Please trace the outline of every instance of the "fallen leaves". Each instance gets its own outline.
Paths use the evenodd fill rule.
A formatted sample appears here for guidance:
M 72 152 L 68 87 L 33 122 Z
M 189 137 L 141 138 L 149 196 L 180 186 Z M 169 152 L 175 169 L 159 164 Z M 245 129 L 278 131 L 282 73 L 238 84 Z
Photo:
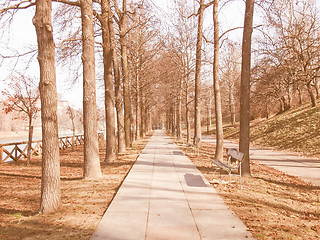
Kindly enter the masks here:
M 251 163 L 252 177 L 248 178 L 243 177 L 242 189 L 240 190 L 238 185 L 237 178 L 231 179 L 237 182 L 233 184 L 218 184 L 215 189 L 228 205 L 240 218 L 256 239 L 320 239 L 320 187 L 313 186 L 296 177 L 291 176 L 267 166 Z M 212 173 L 213 169 L 211 165 L 210 158 L 214 158 L 215 146 L 204 142 L 201 147 L 199 156 L 187 152 L 184 145 L 180 144 L 179 146 L 205 176 L 210 182 L 212 179 Z M 222 172 L 222 178 L 226 179 L 229 177 Z M 208 152 L 211 152 L 211 156 L 208 156 Z
M 99 181 L 90 181 L 82 179 L 82 167 L 83 151 L 82 146 L 77 146 L 74 152 L 69 149 L 62 151 L 60 156 L 61 164 L 61 199 L 62 203 L 58 211 L 48 214 L 38 214 L 38 210 L 40 202 L 41 176 L 41 157 L 33 158 L 29 167 L 24 160 L 16 163 L 2 164 L 0 170 L 0 239 L 59 239 L 90 239 L 91 236 L 106 209 L 124 178 L 148 140 L 145 139 L 135 143 L 133 147 L 124 154 L 119 155 L 116 162 L 107 164 L 102 164 L 102 170 L 104 177 Z M 105 147 L 105 142 L 100 145 L 100 159 L 104 159 Z

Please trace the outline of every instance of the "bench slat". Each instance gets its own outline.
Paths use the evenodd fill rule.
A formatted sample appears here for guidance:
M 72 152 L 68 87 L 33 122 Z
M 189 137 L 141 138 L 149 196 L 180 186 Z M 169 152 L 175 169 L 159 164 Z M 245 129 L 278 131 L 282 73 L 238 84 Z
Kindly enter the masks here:
M 244 157 L 244 153 L 238 151 L 237 149 L 233 148 L 229 148 L 227 151 L 227 155 L 232 157 L 233 158 L 237 160 L 242 161 Z

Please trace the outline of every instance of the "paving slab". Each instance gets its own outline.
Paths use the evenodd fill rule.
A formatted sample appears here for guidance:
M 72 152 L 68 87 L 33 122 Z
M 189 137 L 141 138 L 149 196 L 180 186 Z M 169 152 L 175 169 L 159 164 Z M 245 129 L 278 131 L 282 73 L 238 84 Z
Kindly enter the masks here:
M 192 163 L 162 131 L 156 131 L 150 140 L 127 176 L 109 207 L 103 217 L 91 239 L 96 240 L 104 239 L 113 240 L 141 239 L 150 240 L 173 240 L 228 239 L 252 239 L 251 233 L 246 228 L 239 218 L 231 211 L 214 189 L 201 173 Z

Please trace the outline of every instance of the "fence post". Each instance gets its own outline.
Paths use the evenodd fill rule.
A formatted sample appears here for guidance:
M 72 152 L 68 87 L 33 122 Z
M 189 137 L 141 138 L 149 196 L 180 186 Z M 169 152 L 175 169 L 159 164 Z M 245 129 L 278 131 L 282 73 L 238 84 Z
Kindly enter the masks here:
M 19 145 L 15 144 L 14 151 L 14 161 L 18 161 L 18 149 L 17 151 L 18 146 Z
M 0 146 L 0 163 L 3 163 L 3 148 L 4 147 Z

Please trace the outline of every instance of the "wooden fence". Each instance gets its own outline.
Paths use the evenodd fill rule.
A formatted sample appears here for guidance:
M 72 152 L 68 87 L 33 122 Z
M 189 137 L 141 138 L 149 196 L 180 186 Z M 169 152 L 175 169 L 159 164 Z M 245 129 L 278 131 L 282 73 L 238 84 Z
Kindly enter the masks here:
M 24 141 L 22 142 L 11 143 L 5 144 L 0 144 L 0 163 L 2 163 L 10 159 L 14 161 L 17 161 L 22 158 L 27 158 L 27 151 L 28 141 Z M 74 146 L 84 144 L 84 135 L 75 135 L 73 140 L 73 136 L 69 136 L 61 137 L 59 139 L 59 148 L 63 150 L 72 146 L 73 141 L 74 141 Z M 42 151 L 42 141 L 40 140 L 38 141 L 33 141 L 31 145 L 31 156 L 34 155 L 41 155 Z M 103 138 L 103 134 L 99 132 L 99 139 Z

